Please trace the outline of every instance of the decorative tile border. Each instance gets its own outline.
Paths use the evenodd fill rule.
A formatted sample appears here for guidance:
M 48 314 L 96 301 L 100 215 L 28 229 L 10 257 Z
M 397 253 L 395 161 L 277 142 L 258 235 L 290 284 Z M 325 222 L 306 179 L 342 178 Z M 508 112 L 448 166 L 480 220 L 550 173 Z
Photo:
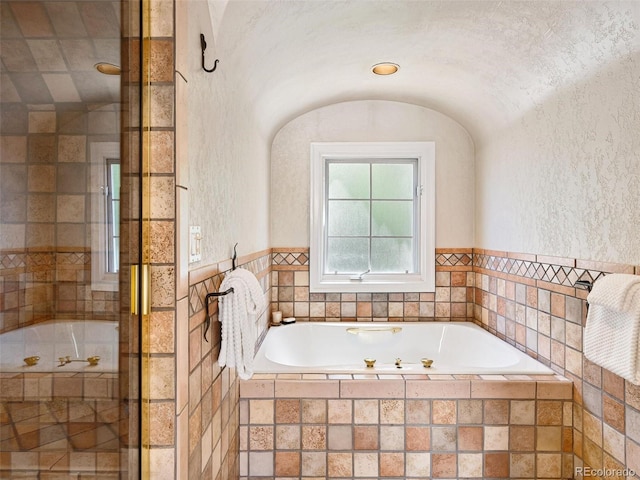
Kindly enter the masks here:
M 473 264 L 474 268 L 479 268 L 507 274 L 515 275 L 536 280 L 540 280 L 564 286 L 573 287 L 578 280 L 586 280 L 593 282 L 605 274 L 601 271 L 581 268 L 574 266 L 561 265 L 521 259 L 505 256 L 492 254 L 478 253 L 473 253 Z
M 273 250 L 272 259 L 272 265 L 277 266 L 309 266 L 309 248 L 292 248 L 290 249 L 278 248 Z M 463 249 L 466 251 L 457 251 L 449 252 L 438 249 L 435 260 L 437 266 L 457 266 L 471 266 L 473 260 L 472 253 L 472 249 Z

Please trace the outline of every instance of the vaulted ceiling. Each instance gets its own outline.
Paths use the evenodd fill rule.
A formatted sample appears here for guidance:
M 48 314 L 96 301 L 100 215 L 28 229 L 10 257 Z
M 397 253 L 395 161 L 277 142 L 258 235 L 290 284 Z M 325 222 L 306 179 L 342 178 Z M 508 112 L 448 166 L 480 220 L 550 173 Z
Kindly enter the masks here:
M 313 108 L 337 102 L 360 99 L 385 99 L 412 103 L 436 109 L 456 119 L 476 137 L 497 131 L 553 95 L 562 94 L 564 88 L 592 75 L 599 75 L 616 62 L 639 61 L 640 43 L 640 5 L 639 1 L 537 0 L 297 0 L 231 0 L 211 2 L 212 21 L 221 67 L 239 73 L 236 81 L 254 107 L 260 124 L 267 135 L 272 135 L 290 119 Z M 384 60 L 400 64 L 399 73 L 386 77 L 372 75 L 371 66 Z
M 69 1 L 4 1 L 0 2 L 1 76 L 1 103 L 15 102 L 33 104 L 76 103 L 109 103 L 119 101 L 119 76 L 106 76 L 97 72 L 94 65 L 100 61 L 120 65 L 120 2 L 111 0 Z

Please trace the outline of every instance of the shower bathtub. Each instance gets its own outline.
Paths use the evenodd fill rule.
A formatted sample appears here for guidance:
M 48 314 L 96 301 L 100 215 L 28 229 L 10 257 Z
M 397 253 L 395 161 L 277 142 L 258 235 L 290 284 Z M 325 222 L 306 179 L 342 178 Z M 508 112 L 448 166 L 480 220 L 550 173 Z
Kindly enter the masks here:
M 470 322 L 375 323 L 351 322 L 306 322 L 270 328 L 256 355 L 254 366 L 254 373 L 315 373 L 358 374 L 470 374 L 553 375 L 553 371 L 541 363 L 496 337 L 480 327 Z M 423 365 L 430 360 L 434 361 L 428 368 Z M 371 367 L 365 365 L 372 360 L 376 360 Z
M 92 320 L 53 320 L 30 325 L 26 327 L 0 334 L 0 373 L 15 372 L 26 373 L 43 372 L 59 373 L 64 372 L 116 372 L 118 359 L 118 323 L 114 321 Z M 32 359 L 38 362 L 29 366 L 24 359 Z M 88 362 L 89 357 L 94 361 Z

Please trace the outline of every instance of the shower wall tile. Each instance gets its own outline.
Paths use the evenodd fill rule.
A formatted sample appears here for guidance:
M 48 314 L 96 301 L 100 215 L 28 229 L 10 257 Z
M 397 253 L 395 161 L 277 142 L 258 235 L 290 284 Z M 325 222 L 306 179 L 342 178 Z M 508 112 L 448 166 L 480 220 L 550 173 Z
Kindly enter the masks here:
M 2 135 L 0 138 L 0 164 L 17 163 L 22 163 L 26 162 L 27 156 L 27 136 L 20 136 Z
M 87 141 L 87 136 L 83 135 L 58 135 L 58 150 L 57 154 L 58 162 L 76 162 L 83 163 L 87 161 L 86 155 Z
M 88 247 L 88 173 L 85 169 L 88 145 L 93 141 L 118 141 L 119 136 L 101 132 L 98 138 L 88 134 L 88 107 L 55 106 L 51 103 L 2 109 L 3 127 L 0 137 L 1 209 L 3 242 L 0 246 L 0 281 L 3 289 L 0 293 L 7 301 L 0 302 L 0 332 L 31 323 L 58 317 L 92 319 L 115 319 L 117 315 L 118 292 L 92 291 L 91 286 L 91 253 Z M 16 302 L 6 287 L 12 283 L 18 286 L 19 298 Z M 114 106 L 104 107 L 109 115 L 117 114 Z M 64 298 L 58 298 L 55 292 L 65 292 Z M 17 257 L 24 259 L 19 265 L 14 262 Z
M 36 111 L 38 112 L 29 112 L 28 117 L 28 131 L 30 134 L 35 133 L 56 133 L 56 114 L 54 111 L 48 112 Z

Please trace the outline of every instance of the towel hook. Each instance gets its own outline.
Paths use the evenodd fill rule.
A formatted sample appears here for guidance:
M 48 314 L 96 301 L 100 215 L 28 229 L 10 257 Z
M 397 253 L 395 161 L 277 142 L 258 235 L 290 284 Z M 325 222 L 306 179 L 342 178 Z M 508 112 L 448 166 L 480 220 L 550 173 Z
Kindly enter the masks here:
M 232 265 L 232 270 L 235 270 L 237 267 L 237 253 L 236 248 L 238 244 L 239 243 L 236 243 L 233 248 Z
M 202 54 L 202 67 L 205 72 L 210 73 L 214 72 L 216 70 L 219 59 L 215 59 L 213 68 L 209 69 L 208 70 L 205 66 L 205 51 L 207 47 L 207 45 L 204 34 L 201 33 L 200 35 Z

